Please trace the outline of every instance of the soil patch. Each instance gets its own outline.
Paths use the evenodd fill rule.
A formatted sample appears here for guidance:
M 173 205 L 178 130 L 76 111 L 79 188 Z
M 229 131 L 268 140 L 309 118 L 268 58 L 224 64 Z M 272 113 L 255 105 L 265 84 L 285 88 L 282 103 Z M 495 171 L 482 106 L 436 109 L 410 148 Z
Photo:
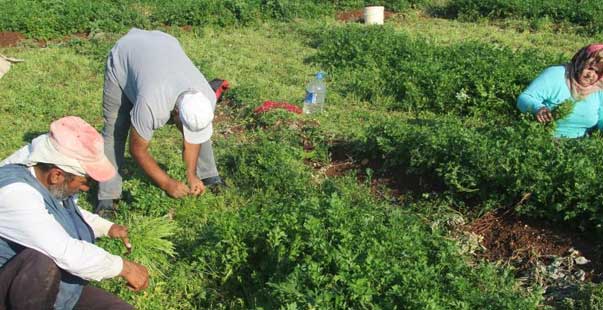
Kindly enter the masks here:
M 542 221 L 522 218 L 509 211 L 505 212 L 490 212 L 467 226 L 467 230 L 483 237 L 481 244 L 484 246 L 485 250 L 481 255 L 488 260 L 509 262 L 517 268 L 520 273 L 527 273 L 536 265 L 541 264 L 548 265 L 553 258 L 566 257 L 570 255 L 586 258 L 589 262 L 585 264 L 573 266 L 579 268 L 585 272 L 584 279 L 596 282 L 603 280 L 603 265 L 601 260 L 603 252 L 597 243 L 587 239 L 582 233 L 565 228 Z
M 84 40 L 88 40 L 89 38 L 89 34 L 85 32 L 78 32 L 63 36 L 61 39 L 50 41 L 53 42 L 57 41 L 60 42 L 68 42 L 75 39 Z M 38 40 L 38 45 L 42 47 L 43 47 L 48 44 L 47 43 L 46 41 L 42 40 Z
M 438 193 L 444 191 L 444 186 L 435 180 L 431 180 L 427 177 L 407 174 L 403 171 L 384 171 L 379 161 L 373 160 L 363 160 L 361 163 L 361 168 L 358 172 L 358 180 L 364 182 L 370 178 L 372 192 L 381 197 L 388 197 L 395 201 L 400 202 L 408 193 Z M 369 176 L 368 172 L 373 172 Z
M 330 177 L 339 176 L 343 175 L 346 171 L 353 169 L 355 169 L 359 167 L 360 166 L 351 161 L 341 161 L 339 162 L 334 162 L 330 165 L 326 167 L 325 174 Z
M 236 118 L 234 114 L 233 102 L 226 98 L 224 98 L 218 102 L 216 109 L 215 115 L 213 121 L 215 131 L 223 135 L 224 137 L 232 135 L 239 135 L 245 132 L 246 130 L 244 126 L 236 123 Z
M 18 32 L 0 32 L 0 47 L 11 47 L 15 46 L 20 42 L 25 39 L 25 36 Z
M 363 8 L 358 10 L 354 10 L 338 12 L 336 15 L 336 19 L 339 21 L 346 22 L 360 22 L 360 23 L 364 22 L 364 12 Z M 394 13 L 390 11 L 384 11 L 384 20 L 386 20 L 390 18 L 394 15 Z
M 492 261 L 501 260 L 524 260 L 528 262 L 542 255 L 563 255 L 568 249 L 572 247 L 572 242 L 568 237 L 555 234 L 551 230 L 544 227 L 539 227 L 527 224 L 516 216 L 490 212 L 475 221 L 468 226 L 468 230 L 484 237 L 482 244 L 487 250 L 484 254 L 484 257 Z
M 404 195 L 410 192 L 418 193 L 437 192 L 441 192 L 444 188 L 443 184 L 437 181 L 426 177 L 409 174 L 403 169 L 395 170 L 385 170 L 383 166 L 383 161 L 375 158 L 367 158 L 356 160 L 352 150 L 355 146 L 337 142 L 334 142 L 330 150 L 331 163 L 325 167 L 313 165 L 316 169 L 323 169 L 326 175 L 330 177 L 341 176 L 348 172 L 347 171 L 355 169 L 357 180 L 362 183 L 370 179 L 370 186 L 373 193 L 381 197 L 386 197 L 391 198 L 395 201 L 401 201 Z
M 231 121 L 232 119 L 232 117 L 224 112 L 222 111 L 220 111 L 215 114 L 213 121 L 214 124 L 218 124 Z

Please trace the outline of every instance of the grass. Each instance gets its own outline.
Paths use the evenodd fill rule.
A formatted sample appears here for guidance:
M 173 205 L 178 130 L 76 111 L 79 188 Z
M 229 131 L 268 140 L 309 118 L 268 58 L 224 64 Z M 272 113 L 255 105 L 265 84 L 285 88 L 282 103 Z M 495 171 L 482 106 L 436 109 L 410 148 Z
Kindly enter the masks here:
M 100 98 L 102 91 L 102 77 L 90 69 L 90 60 L 84 57 L 79 56 L 71 49 L 59 47 L 52 47 L 44 49 L 21 48 L 3 51 L 4 53 L 24 58 L 25 62 L 14 65 L 7 75 L 0 82 L 0 99 L 3 116 L 0 121 L 4 138 L 1 145 L 0 156 L 5 157 L 18 147 L 31 139 L 33 134 L 47 131 L 49 125 L 52 120 L 65 115 L 66 111 L 72 114 L 81 116 L 92 124 L 97 126 L 101 123 L 102 116 L 100 102 Z M 15 135 L 15 128 L 20 130 Z
M 286 24 L 272 23 L 259 25 L 253 28 L 205 29 L 199 37 L 203 42 L 204 48 L 197 48 L 200 40 L 194 35 L 183 33 L 180 39 L 189 56 L 209 77 L 218 76 L 231 82 L 233 88 L 252 89 L 252 96 L 243 96 L 246 100 L 245 104 L 256 106 L 266 100 L 281 101 L 300 103 L 304 92 L 303 87 L 314 72 L 321 69 L 310 65 L 304 64 L 304 60 L 312 54 L 313 50 L 304 44 L 304 38 L 297 33 L 283 31 L 291 27 Z

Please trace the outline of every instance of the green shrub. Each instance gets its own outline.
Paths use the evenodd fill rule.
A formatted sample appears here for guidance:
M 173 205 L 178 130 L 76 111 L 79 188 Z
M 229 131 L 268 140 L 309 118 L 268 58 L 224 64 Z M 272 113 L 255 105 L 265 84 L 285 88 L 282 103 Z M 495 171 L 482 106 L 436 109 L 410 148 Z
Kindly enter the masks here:
M 22 32 L 34 38 L 45 39 L 55 38 L 70 34 L 81 32 L 88 32 L 100 30 L 105 31 L 120 31 L 129 26 L 145 26 L 144 17 L 128 6 L 125 2 L 108 0 L 91 1 L 73 0 L 20 0 L 16 1 L 1 1 L 2 10 L 0 12 L 0 29 L 4 31 L 17 31 Z
M 239 145 L 236 152 L 224 155 L 222 159 L 224 173 L 233 181 L 236 186 L 246 193 L 256 193 L 260 191 L 271 192 L 275 195 L 284 199 L 289 199 L 298 195 L 302 195 L 305 188 L 310 186 L 303 181 L 309 176 L 309 172 L 302 161 L 303 151 L 302 147 L 291 145 L 281 138 L 291 137 L 290 131 L 274 131 L 266 133 L 258 132 L 258 138 L 252 141 L 246 141 L 244 145 Z

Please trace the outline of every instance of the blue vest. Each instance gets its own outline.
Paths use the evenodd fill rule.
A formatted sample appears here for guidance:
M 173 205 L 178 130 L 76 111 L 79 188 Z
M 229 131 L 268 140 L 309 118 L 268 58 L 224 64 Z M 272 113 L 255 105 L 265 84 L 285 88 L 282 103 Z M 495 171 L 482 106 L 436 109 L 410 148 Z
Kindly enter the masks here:
M 93 243 L 94 239 L 94 233 L 84 220 L 72 197 L 70 197 L 62 202 L 54 198 L 50 193 L 36 178 L 29 170 L 29 168 L 22 165 L 12 164 L 0 167 L 0 188 L 18 182 L 28 184 L 37 190 L 43 197 L 47 211 L 54 217 L 57 222 L 61 224 L 67 233 L 73 238 Z M 73 308 L 79 299 L 81 292 L 87 281 L 63 271 L 57 297 L 55 304 L 55 309 L 62 310 L 68 310 Z M 9 260 L 20 252 L 25 247 L 0 237 L 0 268 Z

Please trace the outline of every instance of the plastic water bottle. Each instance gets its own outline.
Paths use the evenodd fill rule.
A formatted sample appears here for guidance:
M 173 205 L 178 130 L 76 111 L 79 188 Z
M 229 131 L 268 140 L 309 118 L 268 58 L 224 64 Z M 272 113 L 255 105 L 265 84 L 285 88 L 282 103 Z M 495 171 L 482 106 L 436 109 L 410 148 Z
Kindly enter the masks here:
M 326 93 L 326 84 L 324 80 L 325 73 L 321 71 L 321 72 L 316 73 L 315 78 L 311 81 L 310 81 L 306 87 L 306 95 L 304 100 L 303 109 L 304 114 L 310 114 L 319 112 L 323 111 Z

